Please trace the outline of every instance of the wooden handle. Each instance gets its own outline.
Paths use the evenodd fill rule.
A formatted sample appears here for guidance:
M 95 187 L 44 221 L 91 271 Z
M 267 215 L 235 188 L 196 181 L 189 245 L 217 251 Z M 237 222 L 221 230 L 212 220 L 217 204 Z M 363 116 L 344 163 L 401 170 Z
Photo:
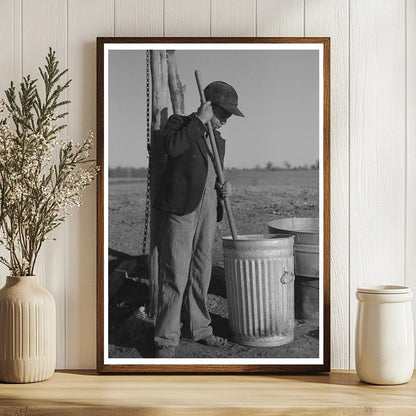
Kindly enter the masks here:
M 211 120 L 207 123 L 210 141 L 213 152 L 214 158 L 214 163 L 217 174 L 219 180 L 222 185 L 225 181 L 223 172 L 217 147 L 215 139 L 212 125 Z M 230 201 L 227 195 L 224 200 L 225 207 L 233 239 L 238 239 L 238 236 L 231 208 Z M 206 101 L 206 100 L 201 81 L 200 73 L 197 69 L 195 72 L 196 81 L 198 86 L 201 102 L 203 105 Z

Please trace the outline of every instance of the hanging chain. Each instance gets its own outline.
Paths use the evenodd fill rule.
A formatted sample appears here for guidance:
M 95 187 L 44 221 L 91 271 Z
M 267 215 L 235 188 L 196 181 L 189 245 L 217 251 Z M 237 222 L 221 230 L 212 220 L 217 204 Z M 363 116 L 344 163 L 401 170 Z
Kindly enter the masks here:
M 146 50 L 146 105 L 147 141 L 148 162 L 147 183 L 146 199 L 145 214 L 145 218 L 143 238 L 143 243 L 142 254 L 144 255 L 146 252 L 149 224 L 150 210 L 151 188 L 151 128 L 150 107 L 151 103 L 150 90 L 150 50 Z

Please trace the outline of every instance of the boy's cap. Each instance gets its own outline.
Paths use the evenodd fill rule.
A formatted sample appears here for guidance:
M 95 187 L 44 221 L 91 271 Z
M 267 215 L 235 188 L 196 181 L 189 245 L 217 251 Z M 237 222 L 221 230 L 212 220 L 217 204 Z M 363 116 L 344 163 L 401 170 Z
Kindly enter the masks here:
M 220 106 L 230 113 L 244 118 L 244 114 L 239 110 L 238 105 L 238 97 L 237 93 L 234 88 L 230 85 L 222 81 L 215 81 L 208 84 L 204 90 L 206 99 L 211 102 Z

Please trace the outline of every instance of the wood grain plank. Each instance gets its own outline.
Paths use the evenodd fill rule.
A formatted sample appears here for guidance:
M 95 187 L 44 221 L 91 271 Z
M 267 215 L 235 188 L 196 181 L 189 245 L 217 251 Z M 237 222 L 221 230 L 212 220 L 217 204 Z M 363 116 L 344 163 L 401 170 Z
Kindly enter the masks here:
M 96 187 L 95 182 L 84 191 L 82 207 L 74 213 L 68 221 L 69 231 L 68 235 L 69 259 L 67 267 L 69 277 L 67 284 L 67 306 L 68 310 L 67 327 L 67 364 L 69 368 L 94 368 L 96 364 L 96 240 Z M 90 131 L 95 131 L 96 117 L 96 36 L 112 36 L 114 32 L 114 0 L 108 0 L 68 0 L 68 20 L 69 24 L 68 43 L 68 62 L 70 69 L 70 76 L 73 80 L 69 92 L 69 136 L 76 142 L 81 141 Z
M 21 0 L 2 0 L 1 4 L 0 23 L 0 99 L 6 99 L 4 92 L 10 85 L 11 80 L 18 85 L 21 79 L 21 30 Z M 6 266 L 0 263 L 0 288 L 4 285 L 9 272 Z M 0 250 L 1 255 L 8 258 L 8 252 L 2 247 Z
M 18 385 L 2 385 L 1 394 L 0 415 L 8 406 L 13 408 L 24 407 L 27 415 L 115 415 L 213 415 L 235 416 L 250 415 L 326 415 L 346 416 L 371 414 L 383 416 L 404 415 L 414 415 L 416 410 L 415 377 L 407 384 L 400 386 L 373 386 L 360 382 L 355 373 L 334 372 L 326 375 L 300 375 L 270 376 L 260 375 L 234 376 L 158 376 L 116 375 L 105 377 L 89 373 L 80 374 L 75 372 L 67 373 L 58 372 L 47 382 L 42 383 Z M 4 414 L 21 414 L 9 412 Z
M 23 0 L 22 7 L 23 65 L 23 75 L 31 74 L 36 78 L 40 78 L 38 67 L 44 66 L 49 47 L 53 48 L 60 63 L 60 70 L 67 68 L 67 37 L 66 0 L 40 0 L 35 2 L 28 0 Z M 37 267 L 35 269 L 41 283 L 45 287 L 53 294 L 56 303 L 57 317 L 57 368 L 65 368 L 66 344 L 66 333 L 65 329 L 66 315 L 66 296 L 65 291 L 67 251 L 67 225 L 62 225 L 49 235 L 49 239 L 56 239 L 56 241 L 45 241 L 42 248 Z M 67 133 L 66 129 L 60 134 L 64 137 Z M 61 98 L 67 97 L 65 92 Z
M 406 275 L 405 284 L 411 287 L 414 293 L 416 292 L 416 197 L 415 188 L 416 190 L 416 143 L 415 139 L 416 135 L 416 0 L 407 0 L 406 5 L 407 30 L 406 37 L 406 52 L 407 56 L 406 83 L 407 98 L 406 113 L 407 159 L 406 166 L 407 170 L 406 177 L 406 257 L 405 268 Z M 416 322 L 416 298 L 414 295 L 413 304 L 414 321 Z
M 210 0 L 199 0 L 197 3 L 193 0 L 170 0 L 164 2 L 164 36 L 179 36 L 183 37 L 202 36 L 210 36 Z
M 354 337 L 357 302 L 355 296 L 356 286 L 387 283 L 392 284 L 404 284 L 405 224 L 405 37 L 405 1 L 386 0 L 382 2 L 371 0 L 365 2 L 351 0 L 351 50 L 350 153 L 350 194 L 350 293 L 351 301 L 350 366 L 354 368 Z
M 262 36 L 280 37 L 287 36 L 304 36 L 304 0 L 294 0 L 290 1 L 282 0 L 257 0 L 257 36 L 261 37 Z
M 163 0 L 115 0 L 115 36 L 163 36 Z
M 228 37 L 249 37 L 256 36 L 256 0 L 211 0 L 211 36 L 217 37 L 221 36 Z
M 349 16 L 348 3 L 343 0 L 307 0 L 305 6 L 305 36 L 330 36 L 332 45 L 331 58 L 331 202 L 331 367 L 337 369 L 349 369 L 349 220 L 349 69 Z
M 0 95 L 1 99 L 5 98 L 4 92 L 10 85 L 11 80 L 16 83 L 20 82 L 21 76 L 21 34 L 20 30 L 21 26 L 21 0 L 2 0 L 1 4 L 0 23 Z

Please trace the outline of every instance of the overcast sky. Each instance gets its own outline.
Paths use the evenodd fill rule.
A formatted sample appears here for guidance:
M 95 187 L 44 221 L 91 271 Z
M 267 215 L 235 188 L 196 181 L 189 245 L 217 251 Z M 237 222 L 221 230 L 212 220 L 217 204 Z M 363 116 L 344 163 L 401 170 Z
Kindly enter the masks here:
M 239 107 L 245 115 L 244 119 L 233 115 L 221 129 L 222 136 L 227 140 L 225 166 L 251 168 L 258 164 L 263 167 L 269 160 L 275 165 L 283 166 L 285 160 L 295 166 L 314 163 L 319 158 L 319 51 L 300 50 L 284 51 L 285 50 L 206 51 L 178 50 L 176 56 L 181 82 L 186 85 L 185 100 L 185 110 L 188 115 L 198 108 L 200 101 L 194 75 L 194 70 L 199 69 L 205 86 L 212 81 L 221 80 L 231 84 L 236 90 L 239 96 Z M 111 50 L 109 56 L 109 167 L 122 166 L 147 167 L 146 137 L 145 51 L 133 50 Z

